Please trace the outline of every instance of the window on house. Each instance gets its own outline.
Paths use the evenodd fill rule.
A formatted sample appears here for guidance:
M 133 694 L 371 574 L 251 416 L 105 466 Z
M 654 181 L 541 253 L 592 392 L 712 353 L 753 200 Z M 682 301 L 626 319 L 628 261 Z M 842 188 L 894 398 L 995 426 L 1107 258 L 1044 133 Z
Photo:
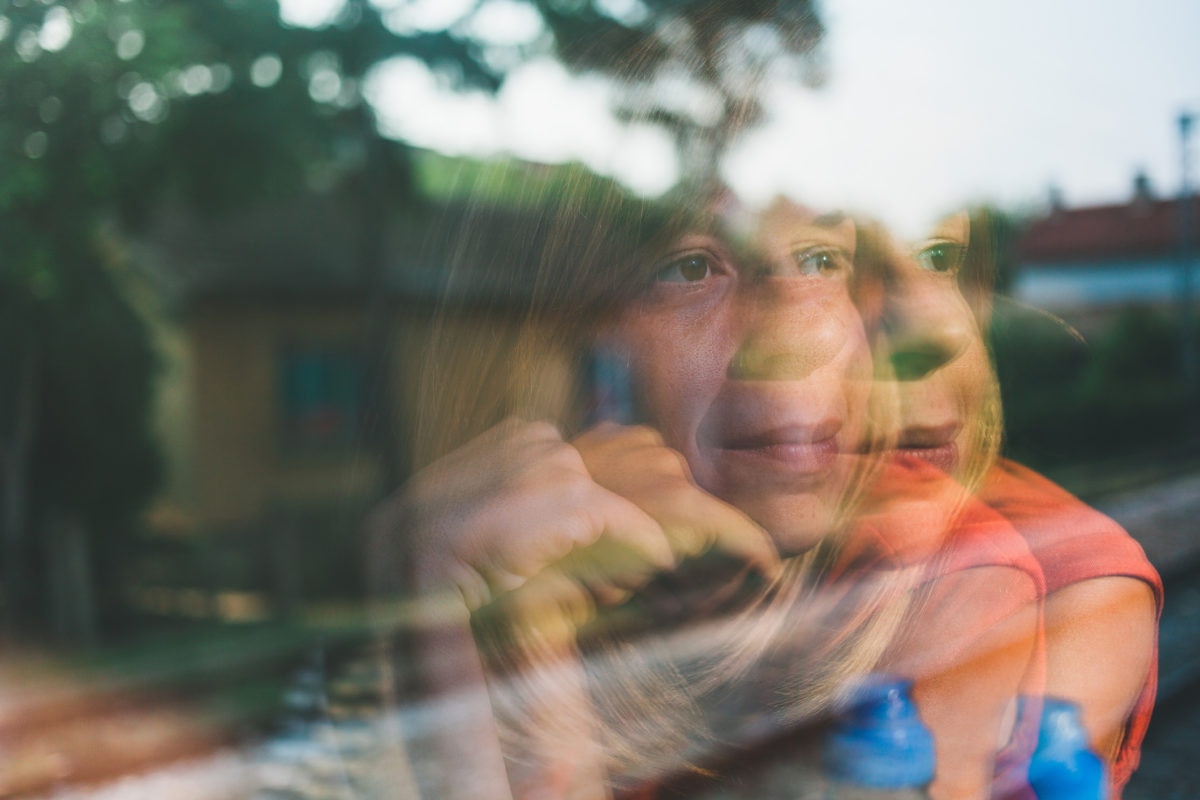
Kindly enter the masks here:
M 282 443 L 284 450 L 291 452 L 328 452 L 353 447 L 363 408 L 363 371 L 360 356 L 352 346 L 316 345 L 288 345 L 282 352 L 279 364 L 279 395 L 282 406 Z

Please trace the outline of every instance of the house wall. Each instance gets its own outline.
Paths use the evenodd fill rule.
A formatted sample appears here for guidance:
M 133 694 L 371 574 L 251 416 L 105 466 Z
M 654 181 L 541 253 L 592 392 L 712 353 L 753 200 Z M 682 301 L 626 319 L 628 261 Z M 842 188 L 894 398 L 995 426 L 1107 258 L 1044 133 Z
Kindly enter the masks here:
M 284 433 L 289 385 L 281 359 L 308 346 L 319 352 L 360 352 L 366 322 L 364 306 L 335 299 L 285 306 L 260 299 L 192 307 L 181 321 L 172 358 L 176 363 L 160 392 L 172 486 L 170 512 L 156 515 L 160 536 L 148 550 L 129 593 L 136 606 L 156 614 L 256 619 L 273 614 L 286 618 L 322 603 L 357 598 L 361 590 L 363 513 L 396 486 L 383 486 L 374 448 L 362 447 L 360 436 L 345 437 L 335 449 L 296 449 Z M 421 391 L 430 382 L 424 368 L 430 362 L 431 308 L 411 304 L 396 312 L 393 322 L 393 411 L 400 469 L 454 447 L 503 416 L 514 413 L 513 397 L 523 397 L 522 413 L 555 418 L 574 396 L 569 359 L 539 358 L 535 369 L 518 369 L 512 357 L 518 327 L 512 315 L 469 310 L 446 322 L 440 363 L 465 365 L 458 382 L 441 373 L 438 392 Z M 431 437 L 416 436 L 414 423 L 419 412 Z
M 191 428 L 193 394 L 193 377 L 192 350 L 185 331 L 162 316 L 158 316 L 153 325 L 155 345 L 162 361 L 155 383 L 153 428 L 161 449 L 164 469 L 164 491 L 150 509 L 152 527 L 162 532 L 175 533 L 188 530 L 191 521 L 184 510 L 193 507 L 195 498 L 194 443 Z
M 350 310 L 295 308 L 204 308 L 189 315 L 186 334 L 192 354 L 191 409 L 193 478 L 192 511 L 200 527 L 234 525 L 260 519 L 276 506 L 331 504 L 369 494 L 378 478 L 372 457 L 353 446 L 335 451 L 311 453 L 289 451 L 282 435 L 279 359 L 284 348 L 299 344 L 356 346 L 363 329 L 362 313 Z
M 253 527 L 275 516 L 306 509 L 333 508 L 370 500 L 396 488 L 379 486 L 381 472 L 375 456 L 353 438 L 350 446 L 312 451 L 290 446 L 284 433 L 285 398 L 280 372 L 281 357 L 290 347 L 343 348 L 358 353 L 367 320 L 361 306 L 313 302 L 302 306 L 280 307 L 251 302 L 197 308 L 188 313 L 180 331 L 176 376 L 159 396 L 171 406 L 169 433 L 164 439 L 171 467 L 171 496 L 197 530 Z M 408 305 L 393 319 L 393 420 L 401 472 L 412 463 L 462 442 L 415 436 L 415 417 L 422 402 L 432 404 L 423 410 L 427 431 L 458 429 L 457 421 L 483 413 L 491 423 L 497 414 L 511 413 L 500 399 L 511 393 L 514 376 L 504 353 L 514 344 L 515 328 L 511 319 L 472 312 L 446 324 L 454 331 L 445 337 L 454 347 L 442 354 L 454 361 L 462 358 L 461 347 L 471 354 L 467 360 L 490 365 L 483 374 L 472 373 L 468 382 L 477 388 L 470 397 L 423 394 L 420 390 L 431 337 L 431 308 Z M 525 380 L 568 388 L 563 365 L 554 365 L 555 375 L 527 375 Z
M 1021 301 L 1052 311 L 1083 311 L 1098 307 L 1110 307 L 1131 304 L 1164 303 L 1177 295 L 1179 283 L 1179 261 L 1168 256 L 1142 259 L 1117 259 L 1085 263 L 1066 263 L 1040 262 L 1023 265 L 1013 284 L 1013 293 Z

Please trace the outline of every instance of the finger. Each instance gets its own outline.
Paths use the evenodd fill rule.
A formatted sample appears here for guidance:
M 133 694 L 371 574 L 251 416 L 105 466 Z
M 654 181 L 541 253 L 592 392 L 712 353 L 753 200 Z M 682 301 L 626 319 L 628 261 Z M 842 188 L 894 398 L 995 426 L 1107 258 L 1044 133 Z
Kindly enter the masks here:
M 695 556 L 710 551 L 717 551 L 751 565 L 769 579 L 776 579 L 782 569 L 780 557 L 768 533 L 739 510 L 694 486 L 692 491 L 687 493 L 686 506 L 678 511 L 678 521 L 664 524 L 664 532 L 677 548 L 692 550 L 688 555 Z
M 685 458 L 678 452 L 666 446 L 661 435 L 656 429 L 646 426 L 623 426 L 605 421 L 573 439 L 571 443 L 580 453 L 588 471 L 600 484 L 627 497 L 631 488 L 636 488 L 640 480 L 648 476 L 677 476 L 694 483 L 690 468 Z
M 635 446 L 664 446 L 664 441 L 660 433 L 654 428 L 644 425 L 623 425 L 608 421 L 603 421 L 575 437 L 571 443 L 585 453 L 593 451 L 598 452 L 613 446 L 624 447 Z
M 726 555 L 748 563 L 773 579 L 780 569 L 779 556 L 768 534 L 738 510 L 704 491 L 695 482 L 685 458 L 678 452 L 665 446 L 658 430 L 644 426 L 622 426 L 611 423 L 601 423 L 573 440 L 593 478 L 603 486 L 629 499 L 660 523 L 678 557 L 695 557 L 715 547 Z
M 594 500 L 586 510 L 591 517 L 591 526 L 601 528 L 601 535 L 587 545 L 596 545 L 603 540 L 608 546 L 626 550 L 638 560 L 654 570 L 670 570 L 677 564 L 675 551 L 661 526 L 652 516 L 633 502 L 596 484 L 594 491 Z
M 427 516 L 434 520 L 460 515 L 484 498 L 500 493 L 504 487 L 531 472 L 536 473 L 548 459 L 551 463 L 565 460 L 557 455 L 558 451 L 569 449 L 554 426 L 545 422 L 529 422 L 513 419 L 507 419 L 424 468 L 411 479 L 400 494 L 399 501 L 414 510 L 420 517 Z M 577 459 L 579 469 L 583 469 L 581 460 Z
M 675 567 L 674 553 L 660 526 L 637 506 L 582 477 L 574 476 L 556 486 L 543 486 L 529 497 L 530 504 L 516 512 L 511 508 L 495 513 L 496 520 L 506 520 L 503 530 L 487 530 L 476 557 L 467 561 L 488 587 L 483 602 L 520 588 L 524 583 L 555 565 L 575 574 L 575 579 L 595 592 L 599 602 L 616 603 L 624 599 L 624 589 L 636 587 L 657 572 Z M 481 605 L 477 596 L 473 607 Z
M 659 523 L 678 558 L 693 558 L 713 550 L 719 550 L 724 555 L 744 562 L 771 579 L 776 578 L 781 568 L 780 557 L 769 534 L 751 519 L 735 507 L 708 493 L 676 472 L 675 475 L 646 482 L 629 498 Z
M 589 547 L 574 551 L 555 567 L 586 588 L 600 606 L 614 606 L 627 599 L 631 593 L 648 583 L 657 575 L 664 572 L 660 565 L 653 564 L 646 558 L 644 549 L 640 543 L 629 544 L 606 535 Z
M 503 614 L 504 626 L 512 631 L 518 643 L 527 655 L 551 656 L 561 653 L 574 642 L 577 630 L 595 617 L 595 600 L 592 594 L 573 576 L 558 568 L 550 568 L 531 578 L 517 589 L 499 598 L 493 609 Z

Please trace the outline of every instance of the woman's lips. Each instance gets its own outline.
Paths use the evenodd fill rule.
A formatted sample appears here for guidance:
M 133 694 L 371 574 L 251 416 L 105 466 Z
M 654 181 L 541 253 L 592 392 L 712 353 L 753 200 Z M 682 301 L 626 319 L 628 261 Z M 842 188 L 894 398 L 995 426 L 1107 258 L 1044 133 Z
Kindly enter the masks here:
M 772 478 L 793 482 L 820 482 L 833 468 L 840 451 L 838 436 L 841 427 L 840 423 L 831 423 L 814 428 L 784 428 L 750 435 L 729 437 L 712 448 L 727 467 L 727 477 L 739 483 L 759 481 L 772 484 Z
M 952 475 L 957 470 L 959 459 L 959 454 L 957 446 L 953 441 L 944 444 L 933 446 L 908 446 L 902 445 L 898 447 L 898 451 L 923 460 L 947 474 Z
M 897 449 L 901 452 L 923 460 L 947 474 L 953 474 L 958 467 L 959 454 L 956 442 L 962 427 L 960 423 L 953 421 L 936 425 L 911 425 L 903 430 L 900 436 Z

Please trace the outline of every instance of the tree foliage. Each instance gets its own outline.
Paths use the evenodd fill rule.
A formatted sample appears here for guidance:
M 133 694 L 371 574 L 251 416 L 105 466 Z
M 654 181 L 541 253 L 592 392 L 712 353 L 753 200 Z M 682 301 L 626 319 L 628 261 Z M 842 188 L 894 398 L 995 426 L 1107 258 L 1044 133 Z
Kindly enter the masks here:
M 473 43 L 447 31 L 394 31 L 368 0 L 349 0 L 335 24 L 322 30 L 288 27 L 271 0 L 0 0 L 0 354 L 0 484 L 4 489 L 3 544 L 5 617 L 10 624 L 39 629 L 54 612 L 47 574 L 62 557 L 42 534 L 48 514 L 67 515 L 88 530 L 102 612 L 117 608 L 122 557 L 140 509 L 157 484 L 158 456 L 149 428 L 156 355 L 148 330 L 124 287 L 129 258 L 123 236 L 150 221 L 164 202 L 206 213 L 226 213 L 309 185 L 374 181 L 383 190 L 363 195 L 368 203 L 406 202 L 412 179 L 402 146 L 382 140 L 361 88 L 374 63 L 405 54 L 454 75 L 453 85 L 496 88 L 501 75 L 485 64 Z
M 0 478 L 5 505 L 1 535 L 7 619 L 37 623 L 48 604 L 45 571 L 57 558 L 39 534 L 47 512 L 67 513 L 88 529 L 102 595 L 118 584 L 121 553 L 141 507 L 156 485 L 158 458 L 148 424 L 156 357 L 151 339 L 120 278 L 130 259 L 123 237 L 152 221 L 165 204 L 217 215 L 307 188 L 342 186 L 358 207 L 361 245 L 346 259 L 368 289 L 380 278 L 387 207 L 416 202 L 416 179 L 408 148 L 381 135 L 363 89 L 377 63 L 404 56 L 426 64 L 448 88 L 496 89 L 513 66 L 552 47 L 568 66 L 615 75 L 643 100 L 625 104 L 626 114 L 670 126 L 683 146 L 708 150 L 692 161 L 709 165 L 730 137 L 759 117 L 758 90 L 766 74 L 811 63 L 822 30 L 809 1 L 636 0 L 625 5 L 597 0 L 525 0 L 542 17 L 542 35 L 508 46 L 490 37 L 484 17 L 492 3 L 476 2 L 439 30 L 404 21 L 411 4 L 346 0 L 332 23 L 316 29 L 287 26 L 273 0 L 0 0 Z M 375 340 L 388 340 L 383 323 L 370 326 Z M 373 404 L 389 408 L 382 384 Z M 388 312 L 381 304 L 371 315 L 382 321 Z
M 812 0 L 640 0 L 625 4 L 588 0 L 534 0 L 554 36 L 556 51 L 563 62 L 574 69 L 598 71 L 616 76 L 626 86 L 620 109 L 624 117 L 659 123 L 674 132 L 686 168 L 703 176 L 731 141 L 745 129 L 762 121 L 762 91 L 769 76 L 782 76 L 815 84 L 823 82 L 820 45 L 824 30 Z

